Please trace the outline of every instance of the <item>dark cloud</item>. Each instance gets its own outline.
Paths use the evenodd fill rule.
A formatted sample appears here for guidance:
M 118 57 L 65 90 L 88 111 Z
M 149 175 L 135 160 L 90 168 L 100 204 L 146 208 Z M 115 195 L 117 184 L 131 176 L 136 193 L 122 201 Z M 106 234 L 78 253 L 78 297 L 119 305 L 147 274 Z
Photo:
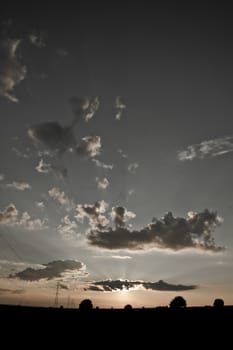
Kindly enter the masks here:
M 25 290 L 21 289 L 13 289 L 15 290 L 10 289 L 0 288 L 0 294 L 10 293 L 11 294 L 21 294 L 25 293 Z
M 49 150 L 54 151 L 60 153 L 64 153 L 65 151 L 72 150 L 76 145 L 76 140 L 71 126 L 62 126 L 57 122 L 45 122 L 30 127 L 28 130 L 28 135 L 31 140 L 37 145 L 41 145 Z
M 106 280 L 102 281 L 98 281 L 94 282 L 93 283 L 88 289 L 89 290 L 104 291 L 114 291 L 126 289 L 128 290 L 133 289 L 139 287 L 149 290 L 166 291 L 181 291 L 192 290 L 197 288 L 197 286 L 193 285 L 170 284 L 161 280 L 157 282 L 136 281 L 122 280 Z M 96 285 L 97 287 L 99 289 L 96 289 Z
M 0 95 L 6 97 L 10 101 L 14 102 L 18 102 L 18 100 L 13 93 L 15 88 L 21 81 L 25 79 L 26 73 L 26 67 L 21 62 L 17 54 L 19 47 L 21 41 L 17 39 L 2 39 L 0 43 Z
M 41 279 L 45 279 L 50 280 L 55 278 L 62 277 L 64 273 L 72 271 L 82 270 L 84 266 L 83 263 L 75 260 L 56 260 L 58 261 L 53 261 L 43 265 L 45 267 L 40 269 L 27 268 L 24 270 L 13 275 L 10 275 L 9 278 L 18 278 L 22 280 L 31 281 L 37 281 Z
M 125 207 L 119 206 L 117 207 L 113 207 L 112 210 L 111 216 L 114 221 L 116 228 L 124 227 L 126 222 L 131 219 L 136 217 L 136 214 L 130 211 L 128 211 Z
M 216 245 L 212 233 L 216 226 L 220 224 L 222 220 L 217 214 L 217 212 L 212 212 L 206 209 L 202 212 L 197 213 L 189 212 L 187 218 L 178 217 L 174 217 L 171 212 L 167 213 L 163 218 L 159 219 L 154 218 L 151 224 L 140 230 L 131 230 L 125 227 L 122 227 L 119 214 L 116 218 L 120 222 L 115 224 L 117 224 L 115 229 L 110 228 L 103 230 L 92 230 L 87 237 L 90 244 L 101 248 L 110 249 L 122 249 L 143 250 L 149 248 L 157 248 L 164 249 L 168 248 L 176 251 L 187 248 L 192 248 L 215 252 L 223 251 L 224 248 Z

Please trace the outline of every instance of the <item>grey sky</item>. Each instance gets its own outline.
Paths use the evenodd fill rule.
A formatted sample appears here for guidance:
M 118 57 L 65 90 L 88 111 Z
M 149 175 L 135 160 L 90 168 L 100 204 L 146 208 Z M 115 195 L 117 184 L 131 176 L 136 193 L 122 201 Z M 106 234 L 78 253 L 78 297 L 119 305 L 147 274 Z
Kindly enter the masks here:
M 228 295 L 233 286 L 228 272 L 231 265 L 233 216 L 232 157 L 233 28 L 231 2 L 190 2 L 179 6 L 174 2 L 153 5 L 137 2 L 130 5 L 122 2 L 108 5 L 102 1 L 97 5 L 87 1 L 83 4 L 38 5 L 26 7 L 22 4 L 0 6 L 1 35 L 0 50 L 0 150 L 1 154 L 0 211 L 0 260 L 27 263 L 27 268 L 34 268 L 34 264 L 47 264 L 52 261 L 75 260 L 85 264 L 88 274 L 81 282 L 126 279 L 130 280 L 157 281 L 162 280 L 175 285 L 197 285 L 201 288 L 186 292 L 192 304 L 208 302 L 207 294 L 221 293 L 228 303 L 233 302 Z M 5 275 L 1 278 L 1 286 L 7 290 L 25 290 L 25 282 L 15 279 L 8 280 Z M 133 232 L 140 242 L 148 242 L 147 235 L 152 230 L 158 241 L 156 245 L 130 247 Z M 114 229 L 122 235 L 122 244 L 113 245 L 111 235 Z M 32 282 L 29 293 L 24 297 L 36 302 Z M 94 244 L 88 239 L 92 231 L 101 240 Z M 151 294 L 145 289 L 144 302 L 151 306 Z M 206 242 L 211 249 L 200 249 L 199 237 Z M 198 282 L 198 273 L 203 265 L 206 269 L 205 282 L 202 273 Z M 168 223 L 164 221 L 168 212 L 173 214 L 173 221 Z M 203 220 L 205 209 L 215 217 Z M 52 293 L 54 285 L 48 282 L 48 295 Z M 130 259 L 116 259 L 111 256 L 130 256 Z M 91 297 L 99 299 L 98 291 L 92 291 Z M 226 283 L 220 278 L 226 270 Z M 193 215 L 195 222 L 190 222 L 187 215 Z M 4 302 L 6 293 L 2 293 L 0 299 Z M 108 305 L 108 299 L 103 300 L 103 305 Z M 178 243 L 182 248 L 173 249 Z M 151 221 L 157 217 L 157 224 Z

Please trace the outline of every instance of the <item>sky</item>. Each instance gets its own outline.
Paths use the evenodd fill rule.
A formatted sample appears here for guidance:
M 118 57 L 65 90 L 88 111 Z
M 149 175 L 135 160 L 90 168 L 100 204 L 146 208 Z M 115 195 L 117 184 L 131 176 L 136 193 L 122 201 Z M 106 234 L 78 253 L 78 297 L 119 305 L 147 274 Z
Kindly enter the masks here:
M 176 295 L 182 295 L 190 306 L 212 305 L 215 298 L 223 298 L 226 304 L 233 304 L 233 260 L 232 256 L 233 196 L 232 178 L 233 168 L 233 64 L 233 12 L 232 1 L 197 1 L 181 2 L 159 1 L 154 4 L 145 1 L 117 2 L 62 2 L 47 4 L 1 3 L 0 8 L 0 148 L 1 156 L 0 179 L 0 303 L 29 305 L 77 307 L 81 300 L 89 298 L 95 307 L 122 307 L 129 303 L 135 307 L 166 306 Z

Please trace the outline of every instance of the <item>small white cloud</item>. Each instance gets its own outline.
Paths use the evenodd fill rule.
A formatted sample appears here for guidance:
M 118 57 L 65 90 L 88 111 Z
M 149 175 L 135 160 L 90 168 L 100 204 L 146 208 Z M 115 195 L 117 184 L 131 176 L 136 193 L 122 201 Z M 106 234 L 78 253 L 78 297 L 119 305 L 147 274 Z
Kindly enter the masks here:
M 131 196 L 135 193 L 135 189 L 129 189 L 131 190 L 127 190 L 129 191 L 127 192 L 129 196 Z
M 96 156 L 100 154 L 101 148 L 101 140 L 100 136 L 87 136 L 83 138 L 82 137 L 82 142 L 80 146 L 78 146 L 77 151 L 80 154 L 91 158 Z
M 6 184 L 6 188 L 11 188 L 21 191 L 23 191 L 27 189 L 31 189 L 31 185 L 29 183 L 23 182 L 17 182 L 15 181 L 9 184 Z
M 65 192 L 60 190 L 61 189 L 57 188 L 54 187 L 48 191 L 49 196 L 55 200 L 57 200 L 62 206 L 67 207 L 65 208 L 69 210 L 71 209 L 75 206 L 74 205 L 73 201 L 68 198 L 68 196 L 66 196 Z
M 43 210 L 45 207 L 45 205 L 43 201 L 39 202 L 37 202 L 35 203 L 38 209 L 39 208 Z
M 1 173 L 0 174 L 0 181 L 3 181 L 5 179 L 5 175 Z
M 113 164 L 106 164 L 102 162 L 95 158 L 92 158 L 92 160 L 95 164 L 96 166 L 102 168 L 106 170 L 112 170 L 114 166 Z
M 110 184 L 107 178 L 99 179 L 97 176 L 96 181 L 99 189 L 106 189 L 109 185 Z
M 51 170 L 51 164 L 44 162 L 44 160 L 42 159 L 40 159 L 39 163 L 35 168 L 35 170 L 39 172 L 40 173 L 49 173 Z
M 131 174 L 135 174 L 137 169 L 139 166 L 139 164 L 135 162 L 136 163 L 132 163 L 128 165 L 128 170 Z

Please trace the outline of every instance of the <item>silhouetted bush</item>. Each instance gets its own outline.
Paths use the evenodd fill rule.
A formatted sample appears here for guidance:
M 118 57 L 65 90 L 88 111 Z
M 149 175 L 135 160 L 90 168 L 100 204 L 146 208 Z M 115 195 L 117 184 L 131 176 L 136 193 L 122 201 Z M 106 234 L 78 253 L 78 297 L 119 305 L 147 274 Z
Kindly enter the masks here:
M 124 306 L 124 309 L 127 310 L 132 310 L 133 306 L 132 308 L 132 305 L 128 304 Z
M 83 311 L 88 311 L 93 309 L 93 305 L 91 300 L 89 299 L 85 299 L 81 301 L 79 305 L 79 309 Z
M 177 296 L 170 302 L 169 306 L 170 304 L 170 308 L 185 308 L 186 306 L 186 300 L 181 296 Z
M 224 307 L 224 300 L 219 298 L 218 298 L 214 300 L 213 306 L 216 308 L 220 308 Z

